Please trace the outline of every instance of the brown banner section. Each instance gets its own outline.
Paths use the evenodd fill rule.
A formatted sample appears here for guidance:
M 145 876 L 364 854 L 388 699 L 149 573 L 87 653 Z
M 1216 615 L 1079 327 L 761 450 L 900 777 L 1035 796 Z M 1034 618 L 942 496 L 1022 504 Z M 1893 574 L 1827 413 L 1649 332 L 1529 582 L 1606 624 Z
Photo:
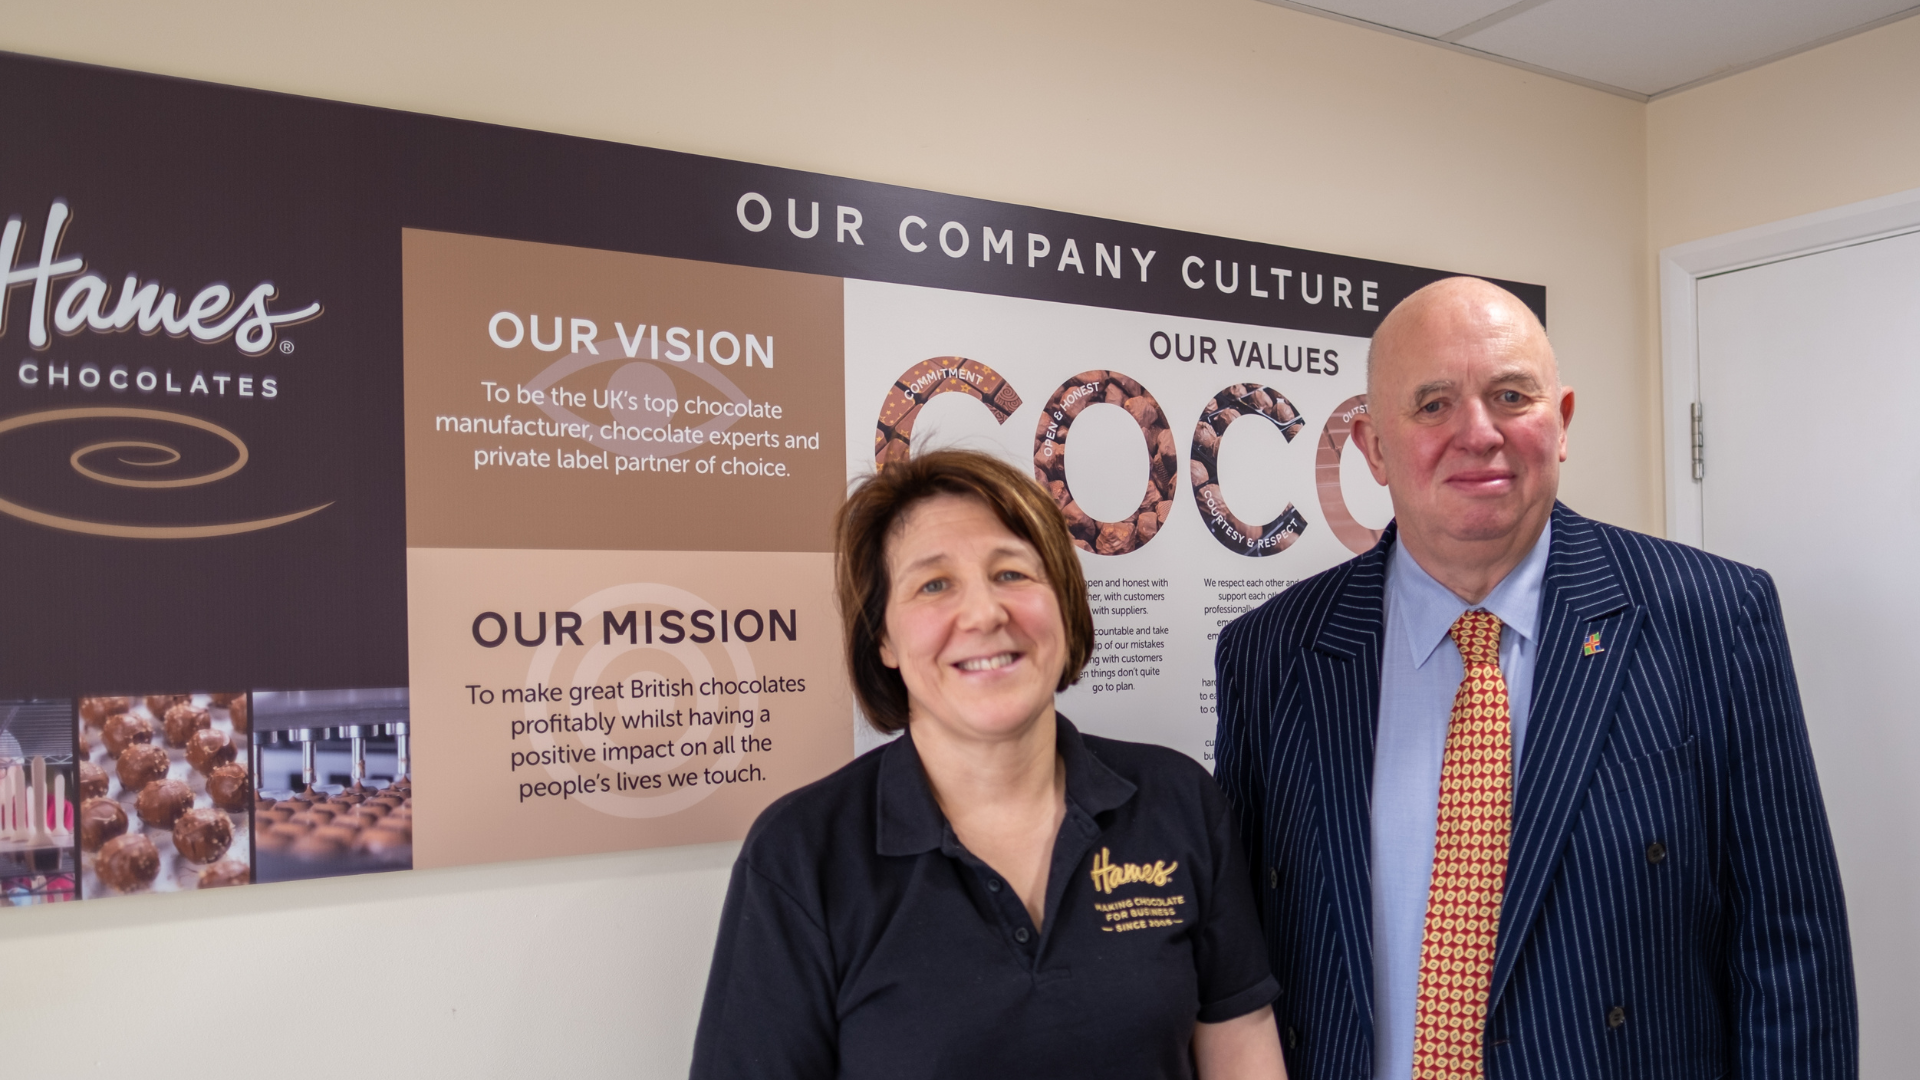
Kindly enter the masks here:
M 739 839 L 768 802 L 843 765 L 852 755 L 851 699 L 840 663 L 829 554 L 411 549 L 408 554 L 416 813 L 414 866 L 428 867 Z
M 403 234 L 405 394 L 409 547 L 830 551 L 829 514 L 844 490 L 842 282 L 830 277 L 407 229 Z

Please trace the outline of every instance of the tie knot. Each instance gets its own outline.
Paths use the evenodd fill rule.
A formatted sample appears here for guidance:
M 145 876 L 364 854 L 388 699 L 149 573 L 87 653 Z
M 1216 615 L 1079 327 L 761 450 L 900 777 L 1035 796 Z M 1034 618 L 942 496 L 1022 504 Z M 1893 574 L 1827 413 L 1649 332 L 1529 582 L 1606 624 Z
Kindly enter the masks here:
M 1491 665 L 1498 667 L 1502 624 L 1499 618 L 1490 612 L 1476 609 L 1464 612 L 1448 631 L 1466 665 Z

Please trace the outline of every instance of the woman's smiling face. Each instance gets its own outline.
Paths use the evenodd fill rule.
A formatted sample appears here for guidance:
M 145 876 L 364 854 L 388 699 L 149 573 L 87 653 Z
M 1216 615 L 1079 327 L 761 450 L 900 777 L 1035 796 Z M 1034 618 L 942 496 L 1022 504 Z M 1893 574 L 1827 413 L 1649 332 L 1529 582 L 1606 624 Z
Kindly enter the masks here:
M 1066 659 L 1066 632 L 1059 603 L 1035 548 L 1009 530 L 983 501 L 967 496 L 940 495 L 915 504 L 902 515 L 886 545 L 890 585 L 881 660 L 900 671 L 908 692 L 911 721 L 916 724 L 932 721 L 956 737 L 989 740 L 1015 735 L 1049 712 Z

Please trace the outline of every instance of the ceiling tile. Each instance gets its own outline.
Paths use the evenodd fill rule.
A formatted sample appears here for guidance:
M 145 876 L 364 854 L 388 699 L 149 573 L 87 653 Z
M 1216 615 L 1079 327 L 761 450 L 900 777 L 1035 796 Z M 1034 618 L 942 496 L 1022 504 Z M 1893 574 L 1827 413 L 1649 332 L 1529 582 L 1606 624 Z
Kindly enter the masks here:
M 1301 5 L 1430 37 L 1439 37 L 1514 4 L 1517 0 L 1294 0 Z
M 1915 6 L 1915 0 L 1619 0 L 1550 0 L 1460 40 L 1461 45 L 1537 66 L 1650 95 L 1744 64 L 1801 46 Z M 1378 0 L 1383 7 L 1414 6 Z

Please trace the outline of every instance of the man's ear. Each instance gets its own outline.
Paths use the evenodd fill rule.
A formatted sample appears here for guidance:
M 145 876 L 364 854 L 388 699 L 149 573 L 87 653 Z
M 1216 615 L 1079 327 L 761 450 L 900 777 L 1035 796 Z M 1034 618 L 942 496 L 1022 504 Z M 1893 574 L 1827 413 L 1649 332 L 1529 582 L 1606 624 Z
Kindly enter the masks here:
M 1376 482 L 1383 486 L 1387 486 L 1386 464 L 1383 450 L 1379 444 L 1378 431 L 1371 419 L 1370 412 L 1360 412 L 1352 421 L 1350 438 L 1360 449 Z
M 1559 460 L 1564 463 L 1567 459 L 1567 450 L 1568 446 L 1567 431 L 1571 424 L 1575 410 L 1575 394 L 1573 389 L 1569 387 L 1562 387 L 1559 412 L 1562 420 L 1562 432 L 1560 438 Z

